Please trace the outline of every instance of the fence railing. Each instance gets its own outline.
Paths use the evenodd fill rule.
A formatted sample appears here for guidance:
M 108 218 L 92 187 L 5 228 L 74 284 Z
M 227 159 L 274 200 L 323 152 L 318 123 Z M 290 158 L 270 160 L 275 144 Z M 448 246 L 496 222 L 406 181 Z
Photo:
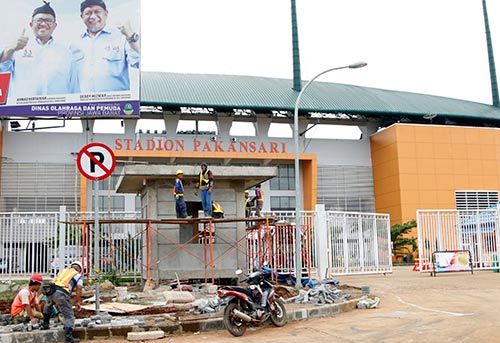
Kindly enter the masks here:
M 471 254 L 472 264 L 474 269 L 493 269 L 498 268 L 498 254 L 500 246 L 499 227 L 500 229 L 500 215 L 498 210 L 494 209 L 488 209 L 484 210 L 470 210 L 466 211 L 450 210 L 423 210 L 417 211 L 418 240 L 419 259 L 422 272 L 431 272 L 431 267 L 433 253 L 437 251 L 468 250 Z
M 84 273 L 89 273 L 93 264 L 93 248 L 94 234 L 93 227 L 73 223 L 79 220 L 93 218 L 93 213 L 70 213 L 63 210 L 59 212 L 0 213 L 0 279 L 18 279 L 25 278 L 34 273 L 39 273 L 47 277 L 51 277 L 75 260 L 81 261 L 84 266 Z M 142 254 L 143 239 L 142 235 L 137 235 L 141 230 L 136 224 L 126 224 L 112 225 L 101 224 L 99 243 L 101 253 L 99 269 L 104 273 L 111 272 L 115 273 L 119 276 L 128 275 L 141 275 L 140 266 L 133 262 L 134 258 Z M 110 214 L 104 212 L 99 214 L 101 219 L 132 219 L 139 218 L 139 212 L 115 212 Z
M 390 229 L 390 220 L 389 215 L 381 214 L 373 214 L 349 212 L 327 212 L 329 263 L 328 270 L 328 275 L 351 274 L 386 273 L 392 272 L 391 246 Z
M 94 213 L 69 213 L 62 210 L 58 213 L 0 213 L 0 279 L 17 279 L 26 278 L 33 273 L 40 273 L 46 276 L 53 276 L 59 270 L 65 267 L 73 260 L 81 260 L 86 274 L 95 272 L 93 249 L 95 234 L 92 222 Z M 301 218 L 301 235 L 302 275 L 312 277 L 328 277 L 341 274 L 382 273 L 392 272 L 389 215 L 342 212 L 328 212 L 320 205 L 321 210 L 313 211 L 303 211 Z M 142 276 L 147 241 L 143 224 L 129 223 L 141 218 L 138 212 L 103 212 L 99 214 L 100 224 L 98 269 L 105 273 L 112 273 L 118 276 Z M 274 270 L 281 273 L 295 273 L 296 225 L 294 211 L 264 212 L 264 215 L 278 217 L 277 223 L 269 228 L 263 228 L 264 232 L 248 232 L 242 244 L 246 244 L 246 261 L 249 269 L 267 260 Z M 106 224 L 106 219 L 125 219 L 123 223 Z M 245 253 L 245 248 L 239 249 L 239 242 L 230 245 Z M 462 242 L 471 244 L 471 238 L 464 237 Z

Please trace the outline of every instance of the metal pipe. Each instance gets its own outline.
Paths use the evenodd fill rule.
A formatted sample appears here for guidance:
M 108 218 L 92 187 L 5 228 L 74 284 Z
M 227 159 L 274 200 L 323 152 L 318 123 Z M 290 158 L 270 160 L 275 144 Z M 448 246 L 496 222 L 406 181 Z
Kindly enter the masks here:
M 296 285 L 297 289 L 301 287 L 301 274 L 302 270 L 301 249 L 301 215 L 302 205 L 300 188 L 301 184 L 300 179 L 299 148 L 299 129 L 298 125 L 299 109 L 300 102 L 305 91 L 309 87 L 312 82 L 322 75 L 331 71 L 349 68 L 350 69 L 355 69 L 363 67 L 368 64 L 364 62 L 358 62 L 345 66 L 332 68 L 324 71 L 318 74 L 308 81 L 299 93 L 296 100 L 294 110 L 294 127 L 293 131 L 295 152 L 295 159 L 294 163 L 295 173 L 295 210 L 296 214 L 295 234 L 295 263 Z

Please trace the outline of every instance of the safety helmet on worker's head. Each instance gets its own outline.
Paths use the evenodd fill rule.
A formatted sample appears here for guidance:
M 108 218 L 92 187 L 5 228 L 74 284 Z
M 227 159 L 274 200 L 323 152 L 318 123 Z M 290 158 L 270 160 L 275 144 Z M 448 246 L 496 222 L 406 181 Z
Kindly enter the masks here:
M 30 281 L 40 283 L 40 284 L 43 283 L 43 279 L 41 274 L 35 274 L 31 275 L 29 282 Z
M 83 268 L 82 265 L 80 261 L 74 261 L 71 263 L 71 267 L 75 266 L 75 265 L 79 267 L 81 272 L 82 270 L 83 272 Z
M 176 172 L 176 175 L 183 174 L 184 174 L 182 170 L 180 169 L 179 168 Z
M 249 190 L 245 190 L 244 194 L 245 193 L 246 194 L 250 194 L 250 191 Z
M 202 166 L 208 167 L 207 163 L 206 162 L 202 162 L 201 165 Z

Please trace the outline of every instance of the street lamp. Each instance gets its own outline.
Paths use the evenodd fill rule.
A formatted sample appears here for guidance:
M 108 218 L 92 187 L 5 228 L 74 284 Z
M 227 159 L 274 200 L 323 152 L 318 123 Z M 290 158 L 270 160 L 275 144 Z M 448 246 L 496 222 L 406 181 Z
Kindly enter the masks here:
M 324 71 L 318 74 L 308 81 L 298 94 L 295 104 L 294 111 L 294 127 L 293 134 L 294 138 L 295 154 L 294 166 L 295 170 L 295 210 L 296 214 L 295 218 L 295 255 L 296 287 L 298 288 L 302 287 L 301 280 L 302 267 L 301 240 L 301 199 L 302 195 L 300 191 L 300 176 L 299 153 L 299 133 L 298 129 L 299 105 L 303 94 L 312 82 L 322 75 L 331 71 L 342 69 L 353 69 L 362 68 L 368 64 L 364 62 L 358 62 L 345 66 L 332 68 Z

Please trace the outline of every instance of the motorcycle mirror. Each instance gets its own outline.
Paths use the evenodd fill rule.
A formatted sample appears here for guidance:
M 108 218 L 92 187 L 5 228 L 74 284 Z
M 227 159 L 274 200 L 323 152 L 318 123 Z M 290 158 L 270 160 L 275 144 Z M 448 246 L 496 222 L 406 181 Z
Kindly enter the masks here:
M 244 272 L 240 269 L 239 269 L 235 271 L 235 274 L 238 275 L 242 274 Z

